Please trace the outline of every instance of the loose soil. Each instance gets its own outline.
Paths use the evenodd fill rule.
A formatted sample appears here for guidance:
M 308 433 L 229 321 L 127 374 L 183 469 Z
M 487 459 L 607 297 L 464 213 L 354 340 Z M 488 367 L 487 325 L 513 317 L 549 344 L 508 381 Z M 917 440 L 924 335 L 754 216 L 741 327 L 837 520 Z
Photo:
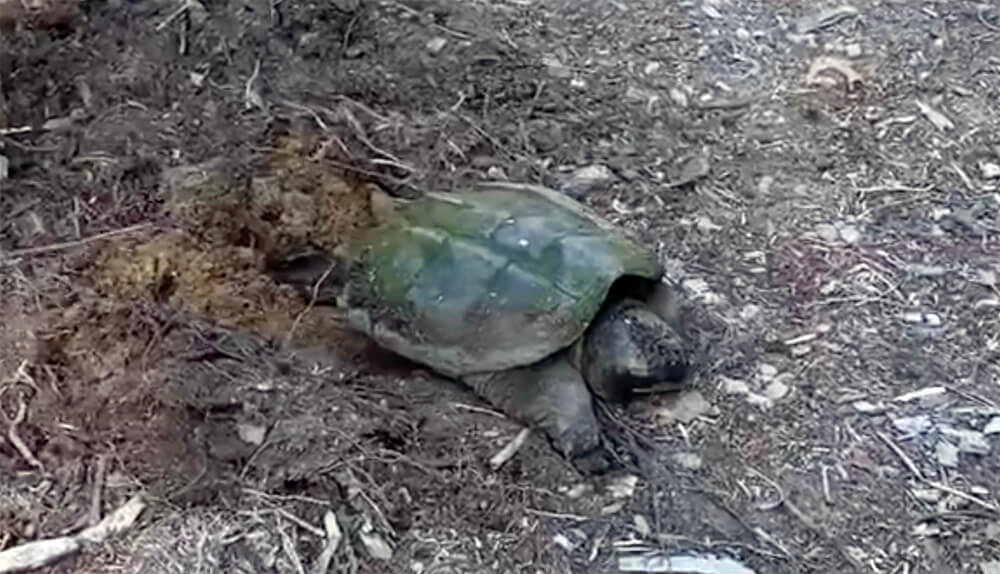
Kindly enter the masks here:
M 60 17 L 0 18 L 0 426 L 0 550 L 78 530 L 140 491 L 152 502 L 132 531 L 49 567 L 49 572 L 312 572 L 325 544 L 324 520 L 334 515 L 343 534 L 329 572 L 616 572 L 623 556 L 692 552 L 729 555 L 757 572 L 983 572 L 1000 557 L 1000 469 L 988 425 L 1000 415 L 1000 58 L 1000 9 L 974 2 L 872 2 L 814 19 L 837 4 L 741 0 L 599 2 L 554 0 L 324 2 L 60 1 Z M 521 429 L 456 384 L 372 346 L 345 328 L 340 312 L 271 279 L 274 264 L 310 248 L 334 251 L 373 219 L 372 189 L 404 197 L 487 178 L 536 182 L 565 190 L 660 251 L 670 279 L 683 289 L 688 330 L 703 352 L 692 393 L 645 398 L 616 414 L 617 429 L 651 441 L 639 466 L 594 479 L 582 478 L 536 434 L 499 470 L 488 463 Z

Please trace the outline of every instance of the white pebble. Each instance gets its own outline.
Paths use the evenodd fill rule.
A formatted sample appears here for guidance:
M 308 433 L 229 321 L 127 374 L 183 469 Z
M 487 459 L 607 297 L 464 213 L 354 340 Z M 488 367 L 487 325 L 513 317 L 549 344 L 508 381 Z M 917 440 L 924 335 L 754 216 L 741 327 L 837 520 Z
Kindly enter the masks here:
M 789 391 L 789 387 L 781 381 L 774 380 L 764 389 L 764 395 L 772 401 L 776 401 L 785 397 Z

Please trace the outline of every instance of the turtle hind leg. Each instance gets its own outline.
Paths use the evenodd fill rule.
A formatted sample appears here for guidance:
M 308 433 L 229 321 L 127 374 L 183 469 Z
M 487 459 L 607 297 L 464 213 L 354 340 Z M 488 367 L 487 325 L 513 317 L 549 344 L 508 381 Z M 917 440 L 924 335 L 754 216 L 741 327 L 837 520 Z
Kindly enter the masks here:
M 596 474 L 610 469 L 611 460 L 604 446 L 590 391 L 579 372 L 574 368 L 563 352 L 532 365 L 491 374 L 467 377 L 465 381 L 476 393 L 509 416 L 529 426 L 542 430 L 554 448 L 569 460 L 583 474 Z

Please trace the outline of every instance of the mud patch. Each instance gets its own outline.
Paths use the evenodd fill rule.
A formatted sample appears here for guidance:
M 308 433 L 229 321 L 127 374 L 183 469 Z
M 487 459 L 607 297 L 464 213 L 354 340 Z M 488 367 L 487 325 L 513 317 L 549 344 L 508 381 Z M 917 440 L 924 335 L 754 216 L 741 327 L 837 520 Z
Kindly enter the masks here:
M 323 164 L 323 158 L 309 155 L 319 153 L 298 139 L 283 138 L 261 170 L 251 178 L 240 178 L 220 162 L 173 169 L 164 175 L 165 213 L 170 226 L 146 236 L 109 243 L 95 255 L 85 274 L 99 293 L 112 299 L 155 304 L 209 319 L 218 325 L 249 330 L 299 346 L 332 345 L 351 340 L 356 351 L 364 345 L 344 330 L 339 311 L 324 307 L 314 307 L 292 288 L 275 282 L 268 273 L 276 264 L 297 253 L 313 250 L 335 254 L 349 241 L 353 233 L 373 222 L 369 199 L 372 188 L 360 181 L 350 181 L 342 171 Z

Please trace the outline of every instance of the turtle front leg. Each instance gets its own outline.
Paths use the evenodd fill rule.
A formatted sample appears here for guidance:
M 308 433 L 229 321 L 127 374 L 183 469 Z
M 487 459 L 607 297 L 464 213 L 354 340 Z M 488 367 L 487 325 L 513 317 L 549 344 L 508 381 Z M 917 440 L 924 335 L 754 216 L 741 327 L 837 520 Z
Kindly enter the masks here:
M 476 393 L 509 416 L 544 432 L 555 449 L 567 458 L 584 474 L 593 474 L 609 470 L 610 458 L 604 449 L 590 391 L 581 374 L 572 366 L 565 353 L 560 353 L 536 364 L 491 374 L 468 377 L 464 380 Z

